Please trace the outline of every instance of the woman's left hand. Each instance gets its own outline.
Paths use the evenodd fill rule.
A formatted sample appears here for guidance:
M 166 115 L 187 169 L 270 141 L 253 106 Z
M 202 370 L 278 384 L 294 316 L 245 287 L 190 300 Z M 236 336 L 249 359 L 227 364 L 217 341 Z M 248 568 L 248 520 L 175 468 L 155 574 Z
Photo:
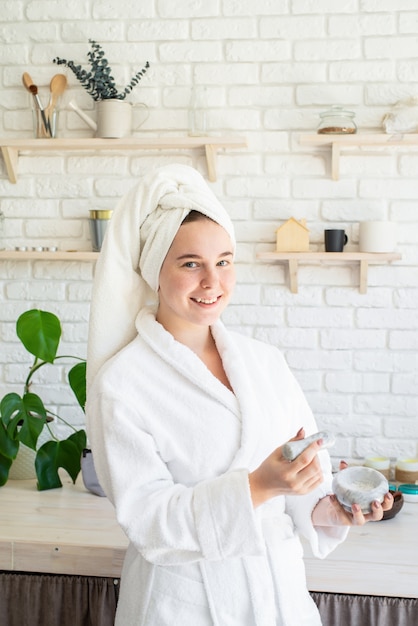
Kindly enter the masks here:
M 312 519 L 314 526 L 361 526 L 368 522 L 379 521 L 383 518 L 384 511 L 391 510 L 394 501 L 392 494 L 389 492 L 385 494 L 383 502 L 374 501 L 371 506 L 371 512 L 366 514 L 362 513 L 361 508 L 358 504 L 353 504 L 350 512 L 343 508 L 338 501 L 335 495 L 330 495 L 321 499 L 313 510 Z M 343 469 L 348 465 L 344 462 L 340 462 L 340 470 Z

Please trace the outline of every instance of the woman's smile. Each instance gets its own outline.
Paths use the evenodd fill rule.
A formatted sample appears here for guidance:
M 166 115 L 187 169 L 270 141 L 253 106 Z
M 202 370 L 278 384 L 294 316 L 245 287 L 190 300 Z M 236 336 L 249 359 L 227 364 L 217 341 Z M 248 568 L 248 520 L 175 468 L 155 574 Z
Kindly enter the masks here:
M 220 295 L 219 297 L 215 297 L 211 299 L 205 298 L 192 298 L 196 303 L 206 305 L 212 305 L 218 301 L 221 297 Z

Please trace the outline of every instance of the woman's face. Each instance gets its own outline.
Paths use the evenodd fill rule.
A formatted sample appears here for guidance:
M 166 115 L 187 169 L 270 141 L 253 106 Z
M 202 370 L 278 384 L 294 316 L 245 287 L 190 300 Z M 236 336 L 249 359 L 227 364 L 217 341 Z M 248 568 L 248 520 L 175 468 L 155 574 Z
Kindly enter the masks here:
M 204 218 L 196 221 L 187 222 L 181 225 L 162 265 L 159 283 L 159 306 L 156 318 L 168 331 L 183 330 L 190 326 L 209 326 L 217 320 L 229 302 L 235 283 L 235 269 L 233 263 L 233 245 L 227 232 L 218 224 L 208 219 Z

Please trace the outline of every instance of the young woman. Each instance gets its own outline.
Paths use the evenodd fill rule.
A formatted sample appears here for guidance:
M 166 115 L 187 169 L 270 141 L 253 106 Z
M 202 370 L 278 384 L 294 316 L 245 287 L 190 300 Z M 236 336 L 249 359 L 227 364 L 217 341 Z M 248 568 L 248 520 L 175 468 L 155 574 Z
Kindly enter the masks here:
M 324 557 L 346 536 L 348 526 L 381 519 L 384 509 L 391 507 L 391 495 L 366 516 L 354 505 L 351 515 L 341 509 L 331 494 L 331 465 L 320 441 L 312 444 L 291 464 L 284 459 L 281 451 L 284 442 L 317 432 L 315 421 L 301 390 L 278 349 L 226 329 L 220 318 L 232 296 L 235 281 L 233 228 L 228 216 L 196 170 L 183 166 L 170 166 L 145 177 L 114 212 L 97 268 L 92 304 L 89 353 L 88 431 L 101 484 L 114 505 L 118 519 L 130 541 L 123 569 L 116 625 L 120 626 L 319 626 L 320 616 L 307 590 L 299 534 L 306 536 L 317 556 Z

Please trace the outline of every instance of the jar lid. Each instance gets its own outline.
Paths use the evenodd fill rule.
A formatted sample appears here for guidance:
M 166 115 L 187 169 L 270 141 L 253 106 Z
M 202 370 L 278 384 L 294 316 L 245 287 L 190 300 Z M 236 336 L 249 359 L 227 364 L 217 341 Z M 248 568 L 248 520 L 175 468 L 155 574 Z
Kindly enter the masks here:
M 398 486 L 398 490 L 405 494 L 409 494 L 416 495 L 418 496 L 418 485 L 414 484 L 402 484 Z
M 354 112 L 343 109 L 343 107 L 339 106 L 332 106 L 330 109 L 319 114 L 321 118 L 323 118 L 333 116 L 339 116 L 352 118 L 356 117 Z
M 390 468 L 390 459 L 386 457 L 374 457 L 370 458 L 366 458 L 364 464 L 366 467 L 370 467 L 379 470 L 385 470 Z
M 90 214 L 90 218 L 94 219 L 98 219 L 109 220 L 112 216 L 113 210 L 90 210 L 89 213 Z
M 418 470 L 418 459 L 416 458 L 410 458 L 408 459 L 399 459 L 396 464 L 396 468 L 403 471 L 417 472 Z
M 402 493 L 405 502 L 418 503 L 418 485 L 410 484 L 402 484 L 398 486 L 398 491 Z

